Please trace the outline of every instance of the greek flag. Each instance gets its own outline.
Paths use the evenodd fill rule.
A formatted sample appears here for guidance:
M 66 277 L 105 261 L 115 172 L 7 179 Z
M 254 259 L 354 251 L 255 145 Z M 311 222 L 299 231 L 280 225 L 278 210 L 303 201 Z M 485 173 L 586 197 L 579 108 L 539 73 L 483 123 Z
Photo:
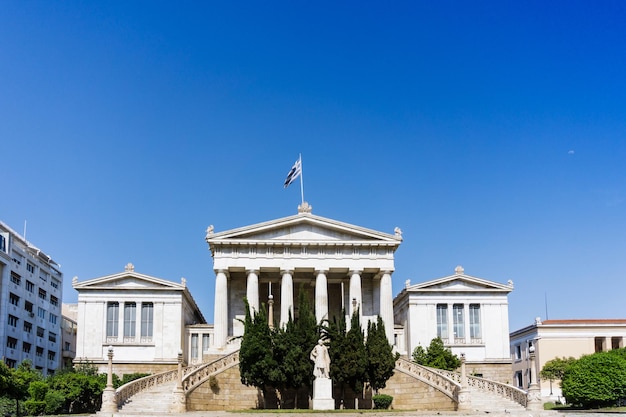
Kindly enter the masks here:
M 289 172 L 284 182 L 284 188 L 286 188 L 301 175 L 302 170 L 301 157 L 299 157 L 299 159 L 295 162 L 293 166 Z

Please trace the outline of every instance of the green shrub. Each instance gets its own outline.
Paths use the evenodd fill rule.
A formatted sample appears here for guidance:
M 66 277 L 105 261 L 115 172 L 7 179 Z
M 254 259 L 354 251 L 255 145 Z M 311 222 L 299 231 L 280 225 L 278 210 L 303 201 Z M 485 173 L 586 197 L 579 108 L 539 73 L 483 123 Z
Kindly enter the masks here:
M 62 411 L 63 407 L 65 403 L 65 396 L 60 391 L 54 390 L 49 390 L 45 396 L 45 404 L 46 402 L 45 413 L 48 415 L 57 414 Z
M 35 416 L 44 415 L 46 407 L 46 402 L 37 400 L 30 399 L 23 402 L 24 409 L 27 415 Z
M 587 408 L 594 408 L 615 405 L 620 398 L 626 397 L 626 360 L 618 350 L 609 352 L 601 352 L 581 357 L 570 365 L 565 370 L 562 382 L 562 391 L 568 403 Z
M 374 409 L 377 409 L 384 410 L 389 408 L 392 402 L 393 398 L 392 396 L 384 394 L 377 394 L 372 397 L 372 399 L 374 403 Z

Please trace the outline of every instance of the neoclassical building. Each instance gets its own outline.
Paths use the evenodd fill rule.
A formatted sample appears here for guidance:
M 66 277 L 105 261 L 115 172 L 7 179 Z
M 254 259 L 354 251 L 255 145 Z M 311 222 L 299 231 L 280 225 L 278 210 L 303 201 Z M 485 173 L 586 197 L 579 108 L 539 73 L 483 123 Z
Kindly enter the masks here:
M 109 347 L 113 349 L 117 372 L 121 375 L 125 373 L 144 372 L 155 373 L 175 367 L 181 353 L 185 362 L 192 362 L 191 336 L 187 331 L 187 326 L 202 325 L 206 322 L 187 287 L 184 278 L 178 283 L 150 276 L 136 272 L 133 265 L 129 263 L 122 272 L 80 282 L 75 276 L 72 283 L 78 294 L 77 320 L 78 326 L 75 362 L 88 361 L 98 366 L 101 372 L 106 372 L 107 354 Z
M 465 274 L 464 268 L 458 265 L 452 275 L 412 285 L 407 280 L 404 288 L 394 300 L 395 322 L 404 329 L 404 336 L 405 349 L 409 356 L 418 345 L 427 348 L 433 338 L 440 337 L 456 356 L 465 355 L 467 367 L 472 374 L 503 382 L 510 382 L 511 360 L 509 350 L 508 294 L 513 290 L 513 283 L 502 284 Z
M 396 228 L 393 235 L 314 215 L 307 203 L 302 203 L 296 215 L 217 233 L 211 225 L 207 230 L 206 239 L 213 257 L 215 274 L 214 337 L 212 347 L 215 353 L 237 349 L 236 345 L 228 341 L 244 332 L 241 320 L 245 315 L 244 296 L 248 300 L 251 310 L 259 310 L 264 304 L 279 325 L 286 323 L 290 314 L 295 317 L 298 297 L 302 290 L 311 300 L 318 322 L 341 316 L 343 310 L 349 317 L 358 306 L 364 329 L 369 321 L 380 315 L 384 322 L 388 338 L 392 343 L 394 330 L 392 280 L 394 269 L 394 254 L 402 240 L 400 228 Z

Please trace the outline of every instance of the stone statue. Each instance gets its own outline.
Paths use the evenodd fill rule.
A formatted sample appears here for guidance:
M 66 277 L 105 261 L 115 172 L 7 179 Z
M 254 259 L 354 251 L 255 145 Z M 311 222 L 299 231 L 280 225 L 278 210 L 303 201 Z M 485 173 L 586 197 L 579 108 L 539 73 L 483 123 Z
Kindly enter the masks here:
M 314 361 L 314 369 L 313 373 L 316 378 L 324 378 L 328 379 L 329 375 L 330 359 L 327 348 L 324 344 L 321 338 L 313 349 L 310 354 L 310 360 Z

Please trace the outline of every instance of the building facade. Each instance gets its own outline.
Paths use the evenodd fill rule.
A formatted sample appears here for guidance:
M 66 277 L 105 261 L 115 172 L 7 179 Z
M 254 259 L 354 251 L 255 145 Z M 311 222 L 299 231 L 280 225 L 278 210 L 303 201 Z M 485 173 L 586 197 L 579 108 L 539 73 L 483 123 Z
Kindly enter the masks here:
M 426 349 L 434 338 L 439 337 L 452 352 L 458 356 L 465 354 L 466 366 L 469 373 L 502 382 L 510 382 L 511 361 L 509 351 L 508 295 L 513 289 L 513 283 L 502 284 L 467 275 L 462 267 L 457 266 L 453 275 L 413 285 L 408 280 L 404 288 L 394 300 L 394 310 L 395 322 L 404 329 L 404 350 L 410 356 L 417 345 Z
M 77 326 L 78 304 L 70 304 L 62 303 L 62 324 L 61 329 L 62 357 L 61 368 L 71 368 L 76 354 Z
M 46 375 L 51 374 L 61 367 L 61 311 L 63 275 L 58 264 L 49 256 L 33 245 L 3 222 L 0 223 L 0 355 L 8 366 L 14 367 L 24 360 L 30 360 L 34 368 Z
M 626 335 L 626 319 L 585 319 L 563 320 L 548 320 L 542 321 L 538 316 L 533 324 L 510 333 L 510 353 L 512 361 L 513 384 L 525 390 L 529 386 L 532 373 L 538 376 L 545 363 L 552 359 L 573 357 L 577 359 L 583 355 L 615 349 L 623 348 Z M 542 398 L 561 401 L 560 381 L 544 380 L 537 378 L 540 385 Z M 535 350 L 535 369 L 531 369 L 529 351 L 532 345 Z
M 185 363 L 189 362 L 190 349 L 185 325 L 207 324 L 189 291 L 183 277 L 180 284 L 135 272 L 133 264 L 128 264 L 123 272 L 81 282 L 75 277 L 72 285 L 78 292 L 78 311 L 77 318 L 78 332 L 75 362 L 89 361 L 97 366 L 102 373 L 106 370 L 108 347 L 113 348 L 116 373 L 121 374 L 138 372 L 153 373 L 169 369 L 177 365 L 179 353 Z
M 401 232 L 397 227 L 394 234 L 388 234 L 313 215 L 307 202 L 298 207 L 298 214 L 267 222 L 216 233 L 211 225 L 208 229 L 206 237 L 213 259 L 216 278 L 215 285 L 214 342 L 211 348 L 215 354 L 238 348 L 236 337 L 243 334 L 242 320 L 245 315 L 244 297 L 248 300 L 251 311 L 267 308 L 279 326 L 285 324 L 290 316 L 297 317 L 296 304 L 301 291 L 315 307 L 317 322 L 336 318 L 345 319 L 358 309 L 362 327 L 367 329 L 367 322 L 380 315 L 384 322 L 388 338 L 393 343 L 394 326 L 393 315 L 392 274 L 394 270 L 394 253 L 402 241 Z

